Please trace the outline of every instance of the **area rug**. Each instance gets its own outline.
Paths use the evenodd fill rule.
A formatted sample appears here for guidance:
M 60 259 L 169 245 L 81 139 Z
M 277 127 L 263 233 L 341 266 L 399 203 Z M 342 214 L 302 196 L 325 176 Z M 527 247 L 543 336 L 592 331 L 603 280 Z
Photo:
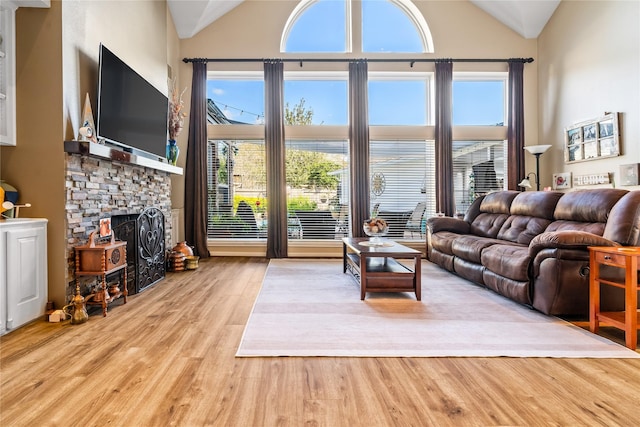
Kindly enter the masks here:
M 639 358 L 640 354 L 560 319 L 542 314 L 449 273 L 427 261 L 422 261 L 422 301 L 416 301 L 414 293 L 368 293 L 365 300 L 361 302 L 359 284 L 348 274 L 342 273 L 342 260 L 279 259 L 270 261 L 262 286 L 248 321 L 236 357 L 266 356 L 419 357 L 498 357 L 611 358 Z

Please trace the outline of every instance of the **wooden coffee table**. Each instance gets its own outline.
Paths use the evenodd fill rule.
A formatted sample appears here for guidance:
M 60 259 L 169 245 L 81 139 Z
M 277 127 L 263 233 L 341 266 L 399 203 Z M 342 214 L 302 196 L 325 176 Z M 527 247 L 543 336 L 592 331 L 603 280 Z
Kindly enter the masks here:
M 343 240 L 343 273 L 349 272 L 359 281 L 361 288 L 361 300 L 365 300 L 366 292 L 414 292 L 417 300 L 421 301 L 421 252 L 407 247 L 390 240 L 384 240 L 384 245 L 378 246 L 369 245 L 369 238 L 345 238 Z M 413 268 L 397 261 L 399 259 L 413 259 Z

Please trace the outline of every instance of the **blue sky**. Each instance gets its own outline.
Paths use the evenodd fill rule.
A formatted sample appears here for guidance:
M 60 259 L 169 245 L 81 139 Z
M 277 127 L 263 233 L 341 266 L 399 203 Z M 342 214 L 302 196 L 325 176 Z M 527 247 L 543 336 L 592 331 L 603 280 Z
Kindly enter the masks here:
M 427 125 L 427 106 L 430 98 L 427 81 L 379 81 L 369 79 L 369 122 L 373 125 Z M 345 14 L 342 2 L 325 0 L 316 3 L 304 12 L 290 31 L 287 46 L 287 51 L 298 52 L 345 51 Z M 364 3 L 363 48 L 364 52 L 420 52 L 422 48 L 417 32 L 405 14 L 390 2 L 373 1 Z M 482 81 L 454 81 L 453 94 L 454 109 L 453 120 L 455 125 L 494 125 L 504 121 L 504 81 Z M 337 125 L 346 125 L 348 121 L 347 106 L 347 82 L 345 73 L 344 79 L 331 81 L 323 80 L 307 81 L 285 79 L 285 101 L 292 107 L 304 97 L 306 106 L 314 111 L 314 124 Z M 206 95 L 215 102 L 228 118 L 247 123 L 260 123 L 264 114 L 264 86 L 262 80 L 218 80 L 209 82 Z
M 390 82 L 373 80 L 369 82 L 370 125 L 423 125 L 427 123 L 427 85 L 425 81 Z M 455 125 L 494 125 L 504 121 L 504 83 L 500 81 L 455 81 L 453 87 L 453 99 L 454 103 L 453 120 Z M 300 81 L 294 80 L 285 82 L 285 100 L 291 108 L 304 98 L 306 107 L 314 110 L 314 124 L 337 125 L 347 125 L 347 81 Z M 209 81 L 208 95 L 230 119 L 252 124 L 258 123 L 264 117 L 264 85 L 262 81 L 234 80 Z

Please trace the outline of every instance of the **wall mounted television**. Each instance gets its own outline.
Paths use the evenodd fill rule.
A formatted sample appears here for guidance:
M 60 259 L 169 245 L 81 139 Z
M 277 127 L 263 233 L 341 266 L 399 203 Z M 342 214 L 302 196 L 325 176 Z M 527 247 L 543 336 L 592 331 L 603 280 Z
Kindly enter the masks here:
M 100 44 L 99 63 L 98 106 L 96 133 L 99 141 L 105 141 L 123 147 L 126 151 L 135 152 L 139 150 L 143 152 L 139 154 L 159 160 L 166 161 L 168 98 L 102 44 Z

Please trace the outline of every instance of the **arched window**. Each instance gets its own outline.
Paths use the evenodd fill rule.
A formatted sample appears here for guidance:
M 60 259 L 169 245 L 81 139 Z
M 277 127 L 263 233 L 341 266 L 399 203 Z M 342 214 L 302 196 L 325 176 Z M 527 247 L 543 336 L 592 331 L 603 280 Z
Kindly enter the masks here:
M 422 15 L 412 2 L 403 0 L 387 0 L 383 1 L 362 1 L 362 52 L 407 53 L 433 53 L 433 46 L 428 26 Z
M 282 34 L 280 52 L 326 52 L 341 53 L 357 51 L 363 52 L 404 53 L 433 53 L 433 44 L 429 27 L 417 7 L 410 0 L 364 0 L 360 1 L 348 0 L 302 0 L 290 15 Z M 352 7 L 361 7 L 360 13 L 352 13 Z M 356 43 L 360 48 L 351 48 Z M 359 19 L 358 23 L 353 21 Z
M 351 50 L 350 40 L 346 38 L 350 32 L 347 18 L 350 14 L 350 0 L 301 0 L 288 19 L 283 32 L 281 42 L 281 52 L 347 52 Z

